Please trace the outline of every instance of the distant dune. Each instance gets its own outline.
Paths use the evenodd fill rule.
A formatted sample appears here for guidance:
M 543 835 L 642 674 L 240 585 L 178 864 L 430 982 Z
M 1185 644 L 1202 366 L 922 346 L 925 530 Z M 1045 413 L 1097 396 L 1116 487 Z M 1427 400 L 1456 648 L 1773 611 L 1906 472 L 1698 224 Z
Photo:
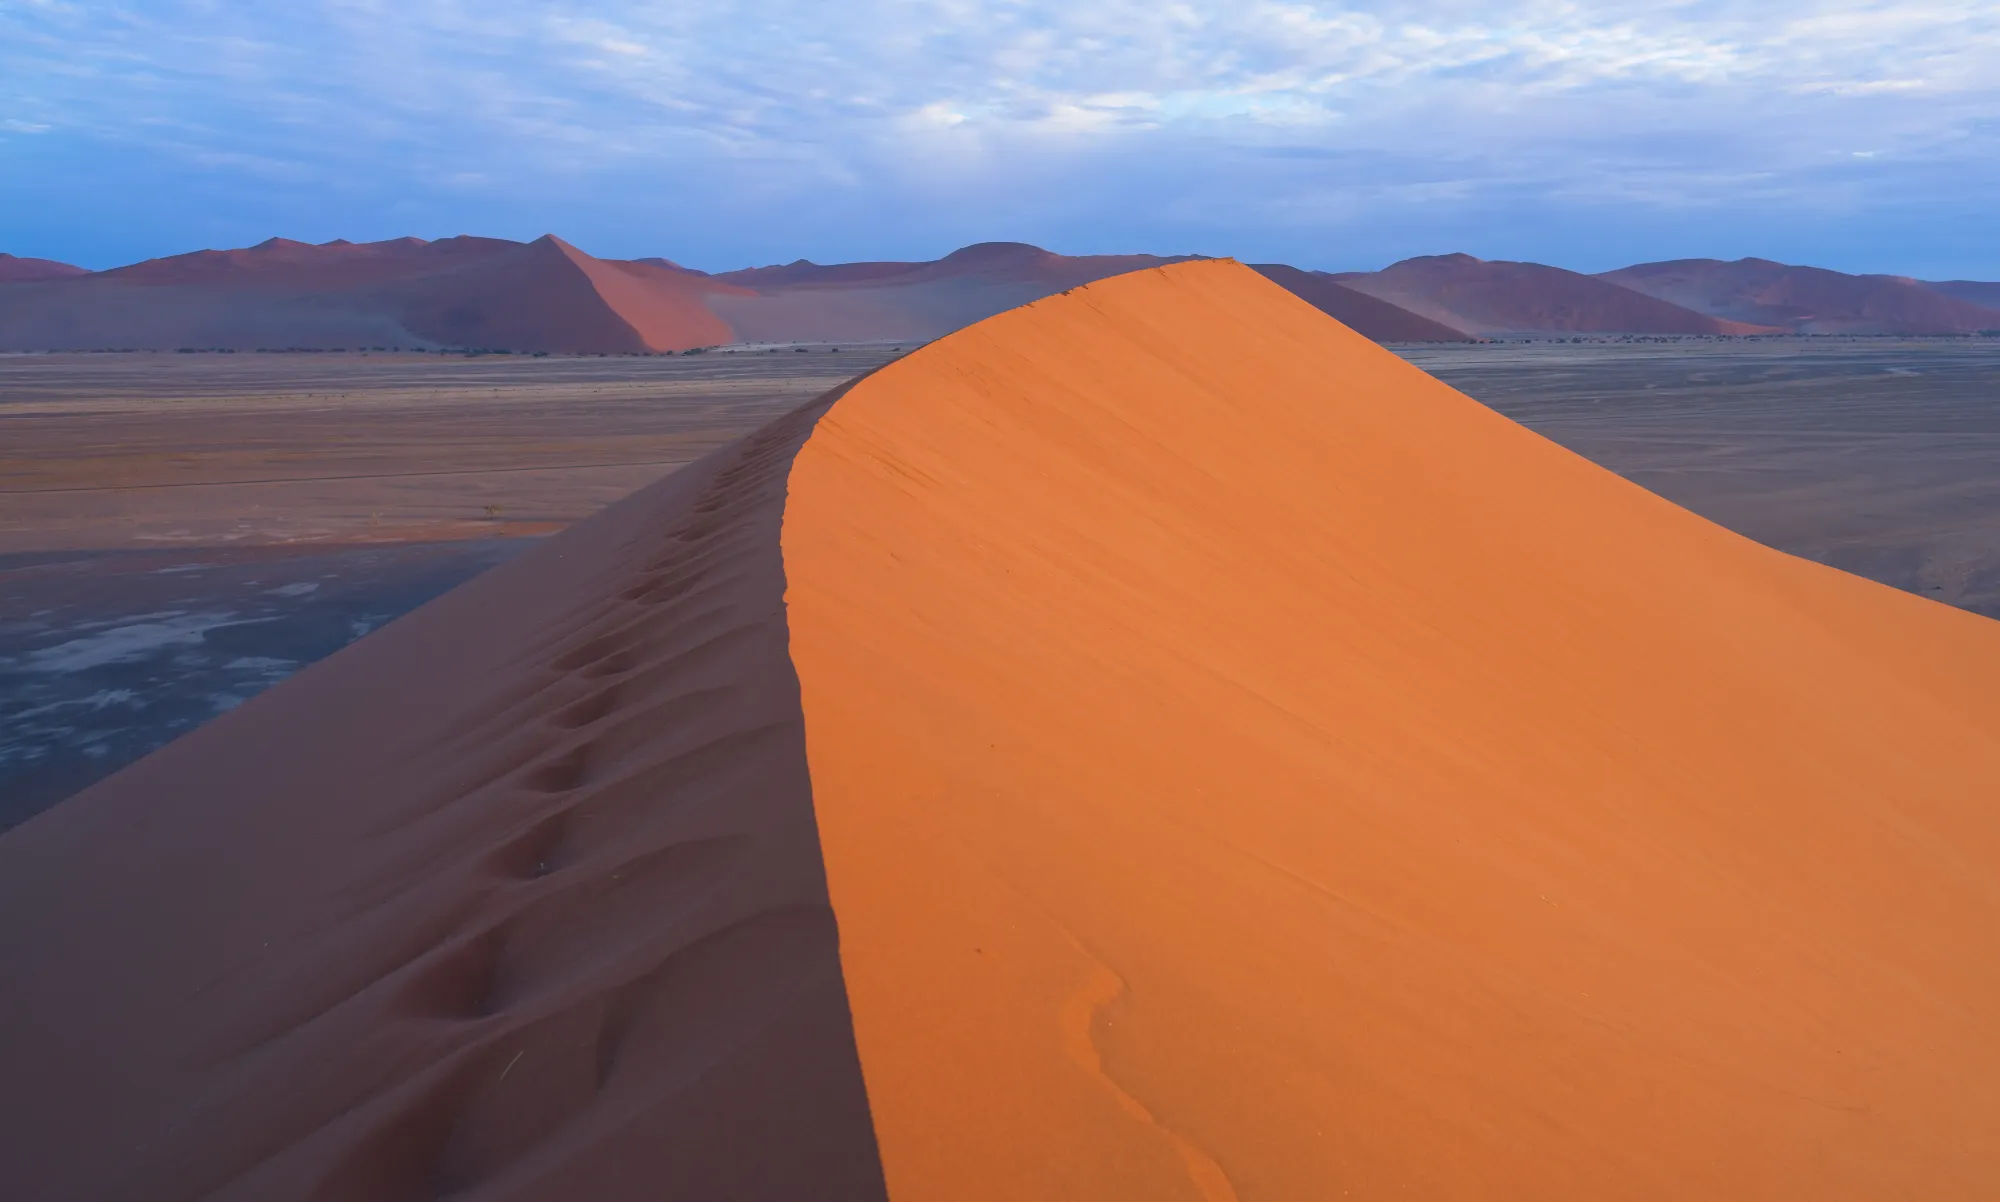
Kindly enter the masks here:
M 709 275 L 658 256 L 628 261 L 597 259 L 550 235 L 530 243 L 464 236 L 431 242 L 407 238 L 375 243 L 270 241 L 246 249 L 200 251 L 93 274 L 44 261 L 0 258 L 0 350 L 468 348 L 565 353 L 650 353 L 729 343 L 925 342 L 1006 310 L 1109 276 L 1200 258 L 1141 255 L 1063 256 L 1024 243 L 982 242 L 931 262 L 788 263 Z M 1560 333 L 1738 334 L 1780 331 L 1943 334 L 1993 329 L 2000 285 L 1855 276 L 1753 260 L 1652 263 L 1594 277 L 1534 263 L 1488 262 L 1460 254 L 1407 259 L 1378 272 L 1333 274 L 1265 263 L 1256 270 L 1378 342 L 1449 341 L 1489 335 Z
M 30 282 L 89 274 L 86 269 L 46 259 L 17 257 L 10 254 L 0 253 L 0 283 L 17 282 Z
M 1059 255 L 1020 243 L 979 243 L 935 261 L 822 265 L 805 262 L 710 275 L 662 258 L 599 260 L 550 235 L 530 244 L 476 237 L 309 244 L 275 238 L 250 249 L 197 251 L 73 279 L 43 274 L 17 288 L 0 287 L 0 350 L 471 348 L 568 353 L 640 353 L 731 343 L 925 342 L 1010 308 L 1107 276 L 1188 258 Z M 1466 337 L 1357 293 L 1339 292 L 1319 273 L 1287 276 L 1341 318 L 1387 341 Z
M 1611 281 L 1540 264 L 1480 260 L 1464 253 L 1406 259 L 1378 272 L 1337 274 L 1330 278 L 1349 288 L 1366 293 L 1446 325 L 1478 334 L 1570 333 L 1736 334 L 1757 332 L 1768 328 L 1716 318 L 1626 288 Z
M 672 268 L 594 259 L 551 235 L 524 246 L 512 246 L 468 268 L 414 280 L 402 302 L 405 325 L 438 345 L 614 353 L 676 350 L 730 341 L 730 330 L 703 302 L 716 295 L 740 291 Z
M 1337 282 L 1329 273 L 1309 272 L 1281 264 L 1255 264 L 1256 271 L 1366 337 L 1379 342 L 1462 341 L 1473 337 L 1468 332 L 1437 322 Z
M 1967 333 L 2000 328 L 2000 310 L 1980 307 L 1977 294 L 1954 293 L 1952 284 L 1927 284 L 1909 278 L 1880 275 L 1854 275 L 1751 258 L 1727 262 L 1710 259 L 1692 259 L 1635 265 L 1597 277 L 1713 317 L 1805 333 L 1838 334 L 1930 334 Z M 1969 290 L 1990 289 L 1989 299 L 2000 303 L 2000 285 L 1970 285 Z
M 243 250 L 198 252 L 85 276 L 0 288 L 0 349 L 328 349 L 370 346 L 443 347 L 619 353 L 676 350 L 728 341 L 729 329 L 704 305 L 705 296 L 742 291 L 671 267 L 597 260 L 550 236 L 527 244 L 479 237 L 313 245 L 277 239 Z
M 1070 257 L 1020 243 L 985 243 L 966 247 L 940 260 L 925 262 L 868 262 L 824 266 L 804 261 L 727 273 L 712 278 L 754 291 L 754 295 L 717 296 L 710 304 L 743 341 L 927 341 L 1007 309 L 1111 275 L 1181 260 L 1147 255 Z
M 1923 282 L 1923 287 L 2000 313 L 2000 283 L 1962 280 L 1935 282 Z
M 968 1202 L 1361 1198 L 1983 1200 L 2000 1195 L 1989 1133 L 2000 1116 L 2000 816 L 2000 624 L 1762 548 L 1597 468 L 1425 375 L 1239 263 L 1206 260 L 1138 271 L 1037 301 L 932 344 L 709 457 L 316 666 L 0 839 L 0 1069 L 24 1105 L 0 1126 L 0 1176 L 21 1199 L 507 1200 L 702 1198 Z

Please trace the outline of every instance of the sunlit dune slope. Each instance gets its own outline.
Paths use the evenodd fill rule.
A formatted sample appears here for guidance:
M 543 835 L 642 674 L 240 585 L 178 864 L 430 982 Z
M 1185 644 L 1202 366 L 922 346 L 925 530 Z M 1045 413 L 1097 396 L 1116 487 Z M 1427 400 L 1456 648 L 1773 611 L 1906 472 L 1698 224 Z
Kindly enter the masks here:
M 1027 1199 L 1966 1200 L 2000 1197 L 2000 697 L 2000 624 L 1759 548 L 1601 471 L 1439 384 L 1244 266 L 1212 260 L 1145 270 L 1061 293 L 939 341 L 683 470 L 354 645 L 0 838 L 0 1076 L 14 1105 L 0 1128 L 0 1194 L 10 1202 L 652 1202 L 1020 1202 Z M 647 324 L 676 320 L 678 302 L 622 290 L 669 267 L 578 263 L 551 241 L 535 262 L 582 270 Z
M 819 424 L 792 467 L 782 535 L 792 658 L 801 681 L 807 754 L 860 1058 L 890 1195 L 900 1202 L 1043 1199 L 1992 1199 L 2000 1188 L 2000 625 L 1764 549 L 1662 501 L 1488 411 L 1232 262 L 1196 262 L 1109 279 L 986 321 L 892 365 L 850 391 Z

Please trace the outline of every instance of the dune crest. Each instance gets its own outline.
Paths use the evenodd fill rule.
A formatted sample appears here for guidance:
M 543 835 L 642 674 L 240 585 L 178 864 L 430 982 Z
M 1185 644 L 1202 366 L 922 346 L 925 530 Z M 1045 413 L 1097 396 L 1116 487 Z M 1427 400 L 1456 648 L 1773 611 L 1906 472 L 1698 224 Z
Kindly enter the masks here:
M 1621 278 L 1590 276 L 1538 263 L 1482 260 L 1462 253 L 1407 258 L 1377 272 L 1334 274 L 1330 280 L 1456 329 L 1482 334 L 1559 333 L 1641 333 L 1694 335 L 1734 335 L 1777 332 L 1776 328 L 1714 317 L 1627 287 Z
M 807 750 L 855 1027 L 891 1197 L 903 1202 L 1060 1197 L 1205 1200 L 1370 1197 L 1553 1199 L 1967 1199 L 2000 1193 L 1989 1131 L 2000 1115 L 2000 694 L 2000 625 L 1768 550 L 1703 521 L 1520 428 L 1354 335 L 1239 265 L 1204 261 L 1117 277 L 1001 315 L 889 366 L 850 391 L 819 424 L 793 467 L 783 533 L 791 646 L 804 698 Z
M 726 1197 L 751 1202 L 1006 1202 L 1050 1198 L 1263 1202 L 1340 1198 L 1973 1202 L 2000 1195 L 2000 826 L 2000 624 L 1768 550 L 1680 510 L 1459 395 L 1239 263 L 1206 260 L 1144 270 L 1054 295 L 921 349 L 647 488 L 0 837 L 0 1079 L 30 1102 L 0 1125 L 0 1176 L 11 1202 L 554 1202 Z

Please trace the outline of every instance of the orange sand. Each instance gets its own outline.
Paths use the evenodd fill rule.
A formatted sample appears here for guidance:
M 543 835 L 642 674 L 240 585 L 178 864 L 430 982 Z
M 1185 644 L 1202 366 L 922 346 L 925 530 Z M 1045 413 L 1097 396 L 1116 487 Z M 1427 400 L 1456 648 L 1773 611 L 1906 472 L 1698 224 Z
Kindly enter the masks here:
M 1764 549 L 1623 482 L 1425 376 L 1237 264 L 1205 261 L 1115 278 L 994 318 L 882 370 L 837 402 L 793 465 L 782 532 L 792 653 L 804 696 L 807 751 L 860 1055 L 890 1193 L 899 1202 L 1053 1199 L 1991 1199 L 2000 1195 L 2000 625 Z
M 1620 481 L 1442 386 L 1241 265 L 1206 261 L 1105 280 L 980 324 L 778 420 L 289 680 L 0 838 L 0 1079 L 16 1104 L 0 1127 L 0 1194 L 10 1202 L 652 1202 L 663 1197 L 744 1202 L 1270 1202 L 1375 1197 L 1523 1202 L 1985 1200 L 2000 1196 L 2000 693 L 2000 624 L 1770 552 Z

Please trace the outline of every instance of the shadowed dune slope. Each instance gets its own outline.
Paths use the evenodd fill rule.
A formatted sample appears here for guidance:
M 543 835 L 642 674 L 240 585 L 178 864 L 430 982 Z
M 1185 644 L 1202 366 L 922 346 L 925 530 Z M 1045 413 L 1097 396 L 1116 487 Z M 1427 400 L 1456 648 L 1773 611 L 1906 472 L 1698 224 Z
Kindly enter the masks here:
M 1708 259 L 1681 260 L 1635 265 L 1596 277 L 1716 317 L 1809 333 L 1898 335 L 1953 334 L 2000 328 L 2000 312 L 1951 294 L 1949 287 L 1886 275 L 1854 275 L 1751 258 L 1730 262 Z
M 11 282 L 28 282 L 77 276 L 89 274 L 86 269 L 51 260 L 19 257 L 0 252 L 0 283 Z
M 1421 316 L 1373 296 L 1341 285 L 1324 272 L 1309 272 L 1281 264 L 1255 264 L 1254 270 L 1365 337 L 1381 342 L 1466 341 L 1472 337 L 1467 332 Z
M 1989 1199 L 2000 1190 L 2000 691 L 2000 625 L 1763 548 L 1681 510 L 1497 416 L 1232 262 L 1197 262 L 1114 278 L 997 317 L 894 363 L 854 388 L 820 422 L 792 468 L 783 537 L 792 658 L 802 686 L 808 758 L 855 1029 L 890 1196 L 901 1202 L 1031 1199 Z
M 821 265 L 806 261 L 727 273 L 712 278 L 750 291 L 712 296 L 708 303 L 740 340 L 754 342 L 825 341 L 922 341 L 936 338 L 1000 312 L 1096 279 L 1180 260 L 1149 255 L 1063 256 L 1027 244 L 1000 242 L 966 246 L 939 260 L 922 262 L 873 262 Z
M 0 288 L 0 350 L 137 348 L 348 349 L 370 346 L 451 347 L 583 353 L 633 353 L 677 350 L 726 342 L 732 333 L 706 304 L 711 296 L 751 294 L 746 290 L 667 266 L 595 259 L 551 235 L 529 243 L 466 236 L 430 242 L 409 238 L 360 245 L 342 241 L 316 245 L 275 238 L 250 248 L 194 252 L 75 278 L 50 279 Z
M 1948 281 L 1922 282 L 1924 286 L 1936 292 L 1989 309 L 2000 311 L 2000 282 L 1954 280 Z
M 933 262 L 868 262 L 822 265 L 805 261 L 728 273 L 714 278 L 755 291 L 753 296 L 717 295 L 708 303 L 730 322 L 737 338 L 748 341 L 839 340 L 880 341 L 933 339 L 1010 308 L 1107 277 L 1190 260 L 1192 256 L 1166 258 L 1148 255 L 1064 256 L 1022 243 L 983 243 L 969 246 Z M 1255 269 L 1356 330 L 1377 341 L 1461 341 L 1470 334 L 1340 284 L 1327 275 L 1272 263 Z
M 707 308 L 703 298 L 714 292 L 742 292 L 700 277 L 651 265 L 597 260 L 551 235 L 456 271 L 425 277 L 403 291 L 385 294 L 385 301 L 397 308 L 409 329 L 438 343 L 522 350 L 619 353 L 675 350 L 730 341 L 730 328 Z
M 1378 272 L 1336 274 L 1333 281 L 1446 325 L 1478 334 L 1566 332 L 1575 333 L 1734 334 L 1771 332 L 1770 328 L 1712 317 L 1599 278 L 1536 263 L 1481 260 L 1463 253 L 1405 259 Z
M 13 1104 L 0 1130 L 0 1192 L 11 1202 L 333 1202 L 719 1199 L 881 1202 L 883 1191 L 846 1006 L 811 805 L 796 681 L 787 658 L 778 539 L 786 469 L 819 410 L 808 408 L 692 466 L 374 635 L 0 838 L 0 1077 Z

